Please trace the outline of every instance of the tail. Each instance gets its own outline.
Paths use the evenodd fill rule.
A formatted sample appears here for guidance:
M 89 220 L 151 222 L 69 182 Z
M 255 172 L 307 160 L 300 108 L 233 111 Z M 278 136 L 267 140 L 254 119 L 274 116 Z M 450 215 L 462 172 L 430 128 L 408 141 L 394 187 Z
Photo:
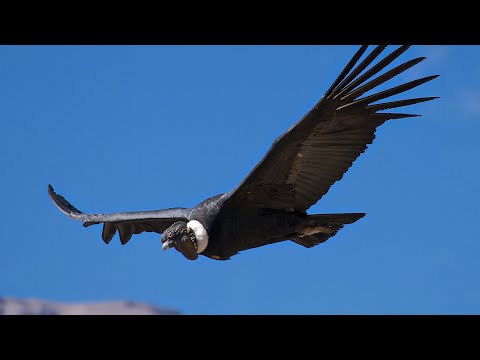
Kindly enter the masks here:
M 308 231 L 305 232 L 305 235 L 300 235 L 291 239 L 294 242 L 305 247 L 310 248 L 324 242 L 337 234 L 340 229 L 347 224 L 351 224 L 364 217 L 366 213 L 346 213 L 342 214 L 314 214 L 308 216 Z

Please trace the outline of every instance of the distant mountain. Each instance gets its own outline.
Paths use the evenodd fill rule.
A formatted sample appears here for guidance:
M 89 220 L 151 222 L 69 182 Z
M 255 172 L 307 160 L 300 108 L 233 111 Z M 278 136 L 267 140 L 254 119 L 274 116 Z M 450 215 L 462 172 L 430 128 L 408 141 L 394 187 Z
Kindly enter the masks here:
M 86 302 L 84 303 L 64 303 L 54 302 L 37 299 L 21 299 L 9 297 L 0 297 L 0 315 L 179 315 L 179 311 L 172 309 L 162 308 L 144 303 L 129 301 Z

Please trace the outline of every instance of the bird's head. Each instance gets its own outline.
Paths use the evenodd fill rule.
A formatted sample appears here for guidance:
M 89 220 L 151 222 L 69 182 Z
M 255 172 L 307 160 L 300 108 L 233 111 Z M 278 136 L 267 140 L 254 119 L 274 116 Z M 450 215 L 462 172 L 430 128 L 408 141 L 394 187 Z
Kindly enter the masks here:
M 174 248 L 185 256 L 188 260 L 195 260 L 199 257 L 197 253 L 198 247 L 197 240 L 193 230 L 187 226 L 187 223 L 183 221 L 178 221 L 165 230 L 161 239 L 162 243 L 162 249 L 167 250 L 170 248 Z

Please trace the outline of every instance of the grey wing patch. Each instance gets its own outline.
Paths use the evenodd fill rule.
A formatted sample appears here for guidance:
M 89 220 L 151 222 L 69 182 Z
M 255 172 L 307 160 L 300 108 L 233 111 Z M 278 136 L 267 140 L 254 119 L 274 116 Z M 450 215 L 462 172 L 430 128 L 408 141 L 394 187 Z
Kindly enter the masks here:
M 51 185 L 48 185 L 48 193 L 53 202 L 59 210 L 69 217 L 75 220 L 82 221 L 84 228 L 93 225 L 103 223 L 102 238 L 107 245 L 110 242 L 118 230 L 121 244 L 126 244 L 134 234 L 138 234 L 144 232 L 150 232 L 163 233 L 169 226 L 178 221 L 186 221 L 192 209 L 184 208 L 174 208 L 158 210 L 133 212 L 121 212 L 109 214 L 88 214 L 81 211 L 74 206 L 61 195 L 56 193 Z

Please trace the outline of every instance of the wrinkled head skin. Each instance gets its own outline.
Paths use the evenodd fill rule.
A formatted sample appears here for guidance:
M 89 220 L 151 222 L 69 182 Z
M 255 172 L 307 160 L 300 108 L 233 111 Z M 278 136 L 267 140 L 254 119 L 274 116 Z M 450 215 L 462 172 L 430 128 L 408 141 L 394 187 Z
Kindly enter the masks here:
M 197 251 L 198 247 L 196 238 L 192 230 L 187 227 L 187 222 L 180 221 L 175 223 L 165 230 L 161 239 L 162 245 L 162 250 L 167 250 L 170 248 L 174 248 L 187 258 L 187 259 L 192 260 L 196 260 L 198 257 Z

